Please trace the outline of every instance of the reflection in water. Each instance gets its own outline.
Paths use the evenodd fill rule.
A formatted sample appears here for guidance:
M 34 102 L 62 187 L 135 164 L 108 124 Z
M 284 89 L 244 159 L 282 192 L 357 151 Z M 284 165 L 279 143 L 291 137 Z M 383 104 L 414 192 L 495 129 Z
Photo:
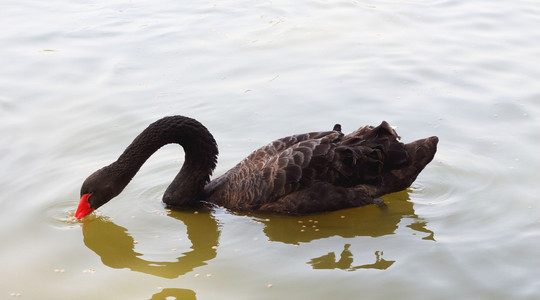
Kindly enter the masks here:
M 291 244 L 308 243 L 316 239 L 321 239 L 336 236 L 351 238 L 359 236 L 368 236 L 375 237 L 394 234 L 403 218 L 413 219 L 412 223 L 406 226 L 414 231 L 427 234 L 423 239 L 435 241 L 433 232 L 426 228 L 426 222 L 418 217 L 415 213 L 407 191 L 403 191 L 383 197 L 388 205 L 383 207 L 369 206 L 361 208 L 344 210 L 315 215 L 303 216 L 273 216 L 269 219 L 264 219 L 264 216 L 254 216 L 265 224 L 264 232 L 270 240 Z M 382 251 L 375 251 L 376 261 L 372 264 L 352 267 L 353 255 L 349 249 L 350 245 L 346 243 L 338 261 L 334 252 L 329 253 L 313 259 L 308 262 L 315 269 L 341 269 L 349 271 L 368 268 L 379 269 L 385 269 L 391 266 L 395 261 L 388 261 L 381 258 Z
M 423 239 L 434 240 L 434 233 L 426 228 L 426 222 L 415 215 L 408 193 L 405 191 L 385 197 L 388 204 L 385 208 L 374 206 L 344 210 L 322 214 L 302 216 L 264 215 L 251 215 L 251 217 L 264 225 L 264 232 L 270 241 L 276 241 L 288 244 L 308 243 L 314 240 L 338 236 L 349 238 L 360 236 L 375 237 L 394 234 L 400 222 L 405 218 L 414 220 L 407 226 L 416 232 L 427 234 Z M 171 212 L 170 216 L 184 223 L 187 228 L 187 234 L 192 244 L 192 250 L 183 254 L 174 262 L 160 262 L 150 261 L 140 258 L 141 254 L 134 251 L 134 241 L 126 229 L 102 218 L 83 223 L 84 244 L 90 249 L 100 256 L 103 263 L 112 268 L 124 268 L 165 278 L 176 278 L 189 272 L 215 258 L 220 231 L 212 210 L 206 209 L 198 214 L 187 212 Z M 345 244 L 339 258 L 333 252 L 311 259 L 308 263 L 315 269 L 339 269 L 351 271 L 361 269 L 378 269 L 383 270 L 391 266 L 395 261 L 382 259 L 383 251 L 375 251 L 375 263 L 353 266 L 354 259 L 349 244 Z M 166 289 L 155 295 L 152 299 L 163 299 L 170 296 L 185 297 L 189 295 L 194 299 L 195 295 L 192 291 L 180 289 Z
M 273 215 L 270 219 L 260 215 L 252 215 L 265 225 L 264 231 L 270 240 L 291 244 L 306 243 L 316 239 L 321 239 L 333 236 L 340 236 L 346 238 L 350 238 L 358 236 L 368 236 L 375 237 L 394 234 L 402 218 L 414 219 L 413 223 L 407 226 L 416 231 L 429 234 L 422 239 L 434 240 L 433 232 L 425 228 L 426 222 L 418 217 L 415 213 L 407 191 L 403 191 L 383 197 L 388 205 L 381 208 L 374 205 L 313 215 L 301 216 L 293 216 Z
M 128 234 L 126 229 L 102 218 L 98 218 L 83 224 L 84 243 L 90 249 L 100 256 L 103 263 L 108 266 L 114 268 L 128 268 L 133 271 L 141 272 L 165 278 L 176 278 L 193 270 L 194 268 L 202 266 L 208 261 L 216 257 L 216 248 L 218 244 L 219 234 L 218 224 L 210 212 L 206 211 L 198 214 L 176 212 L 172 212 L 171 216 L 183 222 L 187 228 L 187 234 L 192 244 L 192 250 L 185 253 L 174 262 L 160 262 L 148 261 L 138 257 L 143 255 L 134 251 L 134 239 Z
M 426 222 L 422 220 L 422 221 L 415 222 L 407 226 L 408 227 L 416 231 L 421 232 L 427 233 L 429 234 L 421 239 L 427 240 L 431 240 L 435 241 L 434 237 L 434 233 L 426 228 L 427 223 Z
M 381 251 L 376 251 L 375 253 L 376 259 L 375 263 L 371 264 L 361 265 L 362 266 L 353 267 L 352 270 L 363 269 L 378 269 L 382 270 L 386 269 L 392 265 L 395 261 L 387 261 L 383 259 L 380 256 L 384 253 Z
M 352 267 L 353 259 L 353 255 L 349 249 L 350 244 L 346 244 L 340 256 L 340 259 L 336 261 L 335 254 L 333 251 L 325 255 L 310 260 L 309 264 L 315 269 L 340 269 L 344 270 L 353 271 L 359 269 L 377 269 L 384 270 L 391 266 L 395 261 L 387 261 L 379 257 L 384 253 L 381 251 L 375 251 L 376 261 L 372 264 L 368 264 L 357 266 Z
M 162 291 L 158 293 L 153 295 L 149 300 L 164 300 L 170 297 L 175 297 L 172 299 L 185 300 L 196 300 L 196 295 L 194 291 L 187 289 L 171 288 L 167 288 L 162 290 Z

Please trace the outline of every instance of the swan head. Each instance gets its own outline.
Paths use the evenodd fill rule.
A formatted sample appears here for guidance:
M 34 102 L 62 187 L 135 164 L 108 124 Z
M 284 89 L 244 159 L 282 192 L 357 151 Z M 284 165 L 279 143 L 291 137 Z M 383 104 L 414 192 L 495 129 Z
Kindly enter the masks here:
M 110 166 L 107 166 L 91 174 L 84 182 L 81 188 L 81 193 L 80 191 L 81 198 L 75 216 L 77 219 L 81 219 L 89 214 L 118 195 L 130 181 L 125 182 L 119 178 L 110 170 Z

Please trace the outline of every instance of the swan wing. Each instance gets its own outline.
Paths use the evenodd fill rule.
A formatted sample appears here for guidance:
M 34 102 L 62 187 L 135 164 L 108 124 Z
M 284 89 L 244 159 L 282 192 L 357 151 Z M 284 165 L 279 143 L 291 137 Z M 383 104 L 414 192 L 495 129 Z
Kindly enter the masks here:
M 387 193 L 399 191 L 409 186 L 426 164 L 432 159 L 436 149 L 436 137 L 427 143 L 422 140 L 405 145 L 398 141 L 399 137 L 388 123 L 384 122 L 377 127 L 365 126 L 347 135 L 341 133 L 340 126 L 336 125 L 332 131 L 306 133 L 282 138 L 270 143 L 254 152 L 232 169 L 212 182 L 205 188 L 207 200 L 232 209 L 245 210 L 267 210 L 279 212 L 300 213 L 330 210 L 363 205 L 377 202 L 377 198 Z M 424 146 L 424 150 L 418 152 L 419 148 Z
M 365 126 L 346 136 L 339 131 L 334 131 L 293 136 L 278 140 L 257 151 L 261 158 L 259 165 L 263 176 L 261 181 L 270 183 L 272 187 L 270 198 L 282 197 L 303 188 L 311 186 L 318 182 L 324 182 L 337 187 L 353 187 L 362 184 L 380 185 L 386 171 L 401 168 L 408 163 L 408 154 L 403 143 L 399 142 L 397 133 L 384 121 L 379 127 Z
M 335 156 L 335 149 L 341 142 L 343 134 L 337 131 L 329 131 L 327 132 L 315 132 L 299 135 L 292 136 L 277 140 L 270 144 L 256 151 L 254 158 L 257 167 L 262 175 L 260 179 L 264 183 L 269 187 L 267 197 L 269 201 L 291 193 L 306 186 L 310 185 L 316 180 L 323 177 L 325 181 L 334 182 L 338 173 L 332 167 Z

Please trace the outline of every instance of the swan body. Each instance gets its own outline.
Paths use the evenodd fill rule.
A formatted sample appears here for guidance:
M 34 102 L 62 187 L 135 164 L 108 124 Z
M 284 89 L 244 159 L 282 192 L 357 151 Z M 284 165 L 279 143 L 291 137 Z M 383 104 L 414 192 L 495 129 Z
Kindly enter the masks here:
M 435 136 L 405 144 L 398 141 L 399 137 L 386 121 L 376 127 L 365 126 L 345 136 L 341 131 L 341 126 L 337 123 L 332 130 L 294 135 L 279 139 L 255 151 L 226 173 L 211 181 L 210 177 L 216 165 L 218 152 L 217 144 L 207 129 L 196 120 L 182 116 L 169 116 L 154 122 L 138 135 L 115 162 L 95 172 L 84 181 L 81 190 L 81 200 L 75 216 L 80 219 L 118 195 L 127 185 L 147 159 L 164 144 L 177 143 L 184 147 L 185 161 L 180 171 L 166 190 L 163 197 L 164 203 L 172 207 L 191 207 L 203 201 L 213 203 L 236 211 L 263 211 L 279 213 L 302 214 L 335 210 L 372 204 L 382 203 L 380 196 L 405 189 L 411 185 L 421 171 L 434 157 L 438 140 Z

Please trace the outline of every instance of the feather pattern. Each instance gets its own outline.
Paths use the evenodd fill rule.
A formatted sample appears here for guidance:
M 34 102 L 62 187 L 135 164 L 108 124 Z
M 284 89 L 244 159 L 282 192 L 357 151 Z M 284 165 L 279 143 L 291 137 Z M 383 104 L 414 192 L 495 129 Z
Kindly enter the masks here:
M 333 131 L 315 132 L 290 136 L 279 139 L 255 151 L 229 171 L 206 186 L 203 199 L 236 210 L 254 210 L 284 213 L 308 213 L 353 207 L 376 203 L 383 194 L 401 190 L 409 186 L 426 164 L 431 161 L 436 150 L 437 137 L 420 140 L 417 144 L 427 149 L 421 156 L 416 153 L 416 148 L 410 149 L 404 144 L 398 141 L 399 135 L 384 121 L 379 127 L 365 126 L 348 135 L 344 135 L 339 124 L 335 124 Z

